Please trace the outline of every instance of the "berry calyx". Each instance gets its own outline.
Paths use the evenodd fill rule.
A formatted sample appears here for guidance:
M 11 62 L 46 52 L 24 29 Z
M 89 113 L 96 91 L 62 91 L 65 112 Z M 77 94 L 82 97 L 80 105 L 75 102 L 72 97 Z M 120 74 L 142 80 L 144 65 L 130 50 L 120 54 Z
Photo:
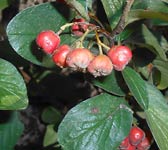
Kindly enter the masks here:
M 88 73 L 89 72 L 95 77 L 104 76 L 108 75 L 112 72 L 113 66 L 111 61 L 108 56 L 107 56 L 103 54 L 96 56 L 90 63 L 87 69 L 88 69 Z
M 145 137 L 145 132 L 143 130 L 136 126 L 135 126 L 131 128 L 129 135 L 129 140 L 132 145 L 138 145 Z
M 94 57 L 92 53 L 87 49 L 83 48 L 77 48 L 73 50 L 67 55 L 66 61 L 67 65 L 74 70 L 78 70 L 85 71 L 86 67 L 87 68 L 91 61 Z
M 108 54 L 107 54 L 111 60 L 114 66 L 114 69 L 120 71 L 122 71 L 132 58 L 132 51 L 126 46 L 113 46 L 108 52 Z
M 84 23 L 85 21 L 85 19 L 81 18 L 77 18 L 79 19 L 74 19 L 73 21 L 74 23 L 71 28 L 72 33 L 77 36 L 82 36 L 87 29 L 88 29 L 88 25 Z
M 150 142 L 148 138 L 146 136 L 137 146 L 137 150 L 148 150 L 150 147 Z
M 53 56 L 52 54 L 52 58 L 54 62 L 57 66 L 62 67 L 60 68 L 66 67 L 66 59 L 67 55 L 71 50 L 70 46 L 66 45 L 62 45 L 60 46 L 55 50 Z
M 60 39 L 59 35 L 54 32 L 55 31 L 49 30 L 45 30 L 47 31 L 43 31 L 38 34 L 36 40 L 37 45 L 41 48 L 42 48 L 43 51 L 47 54 L 52 54 L 57 47 L 58 47 L 60 43 Z

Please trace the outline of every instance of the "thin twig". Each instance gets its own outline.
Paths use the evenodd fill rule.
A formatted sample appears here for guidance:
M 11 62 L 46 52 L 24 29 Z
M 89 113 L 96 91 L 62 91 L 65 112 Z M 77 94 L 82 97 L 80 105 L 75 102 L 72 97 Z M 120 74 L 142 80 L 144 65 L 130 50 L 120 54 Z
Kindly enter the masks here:
M 127 0 L 126 3 L 125 7 L 124 8 L 122 16 L 121 16 L 119 21 L 117 25 L 112 32 L 111 35 L 113 37 L 117 34 L 123 31 L 125 26 L 125 20 L 128 14 L 128 12 L 129 12 L 132 5 L 134 1 L 135 0 Z

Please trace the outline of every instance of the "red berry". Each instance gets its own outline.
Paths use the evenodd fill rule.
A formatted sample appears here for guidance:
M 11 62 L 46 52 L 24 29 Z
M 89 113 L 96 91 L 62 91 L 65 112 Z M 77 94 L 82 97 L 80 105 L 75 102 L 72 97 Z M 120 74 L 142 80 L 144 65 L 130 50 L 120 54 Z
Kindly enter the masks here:
M 130 144 L 129 141 L 129 137 L 126 137 L 121 143 L 119 147 L 121 148 L 119 149 L 124 149 L 128 148 Z
M 127 148 L 123 149 L 124 150 L 136 150 L 136 146 L 129 144 Z
M 43 49 L 44 52 L 48 54 L 52 54 L 57 47 L 58 47 L 60 43 L 60 39 L 59 35 L 57 35 L 54 31 L 50 30 L 45 30 L 47 31 L 43 31 L 39 33 L 36 39 L 36 42 L 39 47 Z
M 150 147 L 150 142 L 148 138 L 146 136 L 137 146 L 137 150 L 148 150 Z
M 73 69 L 74 70 L 79 70 L 77 69 L 84 71 L 85 71 L 86 67 L 87 68 L 91 61 L 94 57 L 92 53 L 87 49 L 83 48 L 79 48 L 72 50 L 67 56 L 66 61 L 67 65 Z
M 60 68 L 66 67 L 66 59 L 67 55 L 71 50 L 71 48 L 67 45 L 62 45 L 58 47 L 55 51 L 52 57 L 53 60 L 57 66 L 62 67 Z
M 137 145 L 145 138 L 145 134 L 143 130 L 138 127 L 135 126 L 131 128 L 129 135 L 129 140 L 132 145 Z
M 73 23 L 74 21 L 74 23 L 71 28 L 73 34 L 77 36 L 82 36 L 85 31 L 87 30 L 88 26 L 87 24 L 86 26 L 85 20 L 82 18 L 77 18 L 79 19 L 74 19 Z
M 113 66 L 111 62 L 111 61 L 108 56 L 104 55 L 99 55 L 95 57 L 91 62 L 88 67 L 88 72 L 90 72 L 93 76 L 97 77 L 100 76 L 104 76 L 108 75 L 112 72 Z
M 113 46 L 108 52 L 108 56 L 109 56 L 114 66 L 114 70 L 115 69 L 119 71 L 122 71 L 132 58 L 132 51 L 126 46 Z

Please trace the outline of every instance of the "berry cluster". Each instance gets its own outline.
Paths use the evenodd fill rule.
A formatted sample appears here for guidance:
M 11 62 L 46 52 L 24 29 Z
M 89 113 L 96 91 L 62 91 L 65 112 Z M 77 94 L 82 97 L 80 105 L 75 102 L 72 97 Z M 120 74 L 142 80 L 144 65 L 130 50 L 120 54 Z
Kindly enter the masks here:
M 130 131 L 129 135 L 122 141 L 119 147 L 120 150 L 148 150 L 150 147 L 150 142 L 148 138 L 146 136 L 144 131 L 138 127 L 137 126 L 133 126 Z
M 96 37 L 98 41 L 97 43 L 99 48 L 100 54 L 95 56 L 90 50 L 81 46 L 82 44 L 80 46 L 73 49 L 68 45 L 64 44 L 65 45 L 60 45 L 61 40 L 60 39 L 60 35 L 59 37 L 60 32 L 55 33 L 55 32 L 51 30 L 47 30 L 39 33 L 36 39 L 36 42 L 39 47 L 47 54 L 48 54 L 52 55 L 52 59 L 56 65 L 62 68 L 66 67 L 70 67 L 74 70 L 79 70 L 84 72 L 87 71 L 93 75 L 94 77 L 103 76 L 109 75 L 112 72 L 113 68 L 118 71 L 122 71 L 132 58 L 132 51 L 126 46 L 121 45 L 113 46 L 109 48 L 105 55 L 102 51 L 102 50 L 101 46 L 106 44 L 101 43 L 99 38 L 97 35 Z M 62 32 L 66 26 L 67 27 L 71 26 L 71 30 L 74 35 L 82 37 L 81 41 L 85 38 L 81 36 L 86 36 L 86 33 L 88 33 L 90 27 L 94 27 L 95 30 L 97 28 L 92 24 L 87 24 L 83 18 L 79 18 L 74 20 L 74 22 L 64 26 L 61 29 Z

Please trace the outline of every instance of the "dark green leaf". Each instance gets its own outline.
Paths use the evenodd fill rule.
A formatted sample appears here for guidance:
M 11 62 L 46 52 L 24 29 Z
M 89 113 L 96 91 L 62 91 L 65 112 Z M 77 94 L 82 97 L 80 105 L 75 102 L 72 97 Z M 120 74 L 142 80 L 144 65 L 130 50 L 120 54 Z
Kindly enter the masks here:
M 44 30 L 52 30 L 56 32 L 59 30 L 62 25 L 66 23 L 72 19 L 72 15 L 71 10 L 67 6 L 63 4 L 51 3 L 46 3 L 36 6 L 34 6 L 24 10 L 14 17 L 10 22 L 7 27 L 7 34 L 11 45 L 17 53 L 26 59 L 36 64 L 40 65 L 49 66 L 53 66 L 54 64 L 51 59 L 50 56 L 45 55 L 42 51 L 39 50 L 35 42 L 36 37 L 38 33 Z M 62 34 L 61 37 L 61 43 L 71 44 L 74 40 L 74 38 L 69 34 Z
M 139 10 L 131 10 L 129 13 L 129 14 L 126 19 L 126 23 L 127 25 L 135 21 L 142 19 L 153 19 L 161 21 L 165 21 L 168 22 L 168 18 L 167 17 L 168 13 L 164 13 L 150 10 L 146 11 L 148 10 L 137 9 Z
M 160 89 L 164 89 L 168 87 L 168 79 L 167 81 L 168 77 L 168 62 L 166 61 L 164 61 L 158 58 L 159 59 L 155 59 L 153 63 L 154 64 L 154 68 L 155 66 L 160 72 L 161 74 L 160 83 L 156 86 Z
M 138 73 L 137 73 L 132 69 L 128 67 L 126 67 L 123 71 L 122 73 L 125 80 L 129 88 L 133 95 L 136 99 L 139 104 L 143 109 L 147 109 L 148 107 L 148 98 L 145 84 L 144 80 L 140 77 Z
M 19 115 L 18 112 L 12 112 L 10 115 L 9 121 L 8 119 L 7 122 L 1 123 L 0 126 L 0 149 L 3 150 L 13 150 L 15 145 L 17 142 L 23 131 L 24 126 L 23 125 L 20 121 L 19 119 Z
M 0 10 L 8 6 L 8 0 L 0 0 Z
M 124 96 L 125 94 L 123 90 L 122 91 L 121 86 L 120 84 L 121 84 L 120 80 L 121 82 L 121 79 L 118 73 L 114 71 L 111 73 L 111 75 L 105 77 L 97 78 L 93 80 L 92 81 L 94 85 L 101 88 L 106 91 L 111 93 L 114 94 L 121 96 Z M 119 81 L 120 83 L 119 85 Z M 117 78 L 118 77 L 120 78 Z
M 167 59 L 165 47 L 161 46 L 164 44 L 160 41 L 162 40 L 163 41 L 162 37 L 161 37 L 157 35 L 156 35 L 151 31 L 143 24 L 144 25 L 140 25 L 140 27 L 137 27 L 137 28 L 130 38 L 131 42 L 135 44 L 140 46 L 142 49 L 142 47 L 148 49 L 156 55 L 160 57 L 163 60 L 167 61 Z
M 51 106 L 47 107 L 43 110 L 42 116 L 42 120 L 46 123 L 53 124 L 58 124 L 60 122 L 61 118 L 61 114 L 58 110 Z
M 129 36 L 133 33 L 133 29 L 125 29 L 125 30 L 120 33 L 121 34 L 116 35 L 115 40 L 118 41 L 122 41 L 127 40 Z
M 155 48 L 155 50 L 162 59 L 166 61 L 167 59 L 167 58 L 166 54 L 164 50 L 161 46 L 158 40 L 150 31 L 144 24 L 142 27 L 142 32 L 144 39 L 146 43 L 147 44 Z
M 126 102 L 124 99 L 116 97 L 106 94 L 102 94 L 82 102 L 70 110 L 65 117 L 59 127 L 58 132 L 58 140 L 64 150 L 100 150 L 104 150 L 117 149 L 121 142 L 128 134 L 131 127 L 132 121 L 133 119 L 131 110 L 126 106 Z
M 125 4 L 126 0 L 101 0 L 102 3 L 107 16 L 109 22 L 112 30 L 113 29 L 114 29 L 118 23 L 123 12 L 123 8 Z
M 50 124 L 52 125 L 48 125 L 45 133 L 43 144 L 43 146 L 48 146 L 57 142 L 57 134 L 55 130 L 54 129 L 54 125 Z
M 146 90 L 148 94 L 148 99 L 149 103 L 148 105 L 148 109 L 146 110 L 145 111 L 147 122 L 157 143 L 160 150 L 164 150 L 168 149 L 168 119 L 167 115 L 168 113 L 168 104 L 167 106 L 166 100 L 160 92 L 160 91 L 155 88 L 155 87 L 147 83 L 146 84 Z
M 87 13 L 86 6 L 84 8 L 83 6 L 79 1 L 75 0 L 65 0 L 67 3 L 68 4 L 74 8 L 81 16 L 87 20 L 89 20 L 88 11 Z M 85 2 L 86 5 L 86 2 L 85 1 L 82 2 L 84 3 Z
M 155 89 L 157 88 L 144 81 L 143 80 L 135 71 L 129 68 L 127 68 L 123 71 L 123 75 L 128 86 L 129 86 L 130 90 L 135 98 L 136 98 L 140 105 L 144 107 L 146 116 L 147 122 L 158 145 L 160 149 L 161 150 L 163 150 L 168 149 L 168 143 L 167 145 L 168 137 L 168 116 L 167 118 L 168 110 L 168 106 L 165 99 L 159 90 Z M 140 104 L 142 103 L 144 103 L 145 104 Z M 146 106 L 147 104 L 148 106 L 148 107 Z
M 168 13 L 168 6 L 164 3 L 160 0 L 154 0 L 156 1 L 148 0 L 135 0 L 134 4 L 133 5 L 132 9 L 142 9 L 147 10 L 151 11 L 150 10 L 158 12 Z
M 23 109 L 27 107 L 28 103 L 27 92 L 26 87 L 24 81 L 22 77 L 14 66 L 10 63 L 2 59 L 0 59 L 0 109 L 4 110 L 8 110 Z

